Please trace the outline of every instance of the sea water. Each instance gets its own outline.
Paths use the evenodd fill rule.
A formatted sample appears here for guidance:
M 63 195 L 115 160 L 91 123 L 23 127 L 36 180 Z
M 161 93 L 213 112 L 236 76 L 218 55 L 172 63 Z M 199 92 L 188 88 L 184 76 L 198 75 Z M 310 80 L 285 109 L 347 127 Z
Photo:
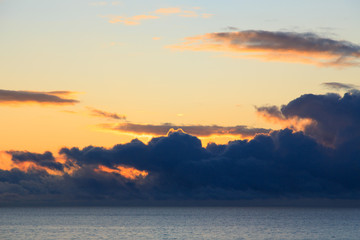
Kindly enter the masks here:
M 71 207 L 63 208 L 57 207 L 45 208 L 0 208 L 0 240 L 13 239 L 19 240 L 42 239 L 85 239 L 191 239 L 295 239 L 360 239 L 360 209 L 356 208 L 301 208 L 229 207 Z

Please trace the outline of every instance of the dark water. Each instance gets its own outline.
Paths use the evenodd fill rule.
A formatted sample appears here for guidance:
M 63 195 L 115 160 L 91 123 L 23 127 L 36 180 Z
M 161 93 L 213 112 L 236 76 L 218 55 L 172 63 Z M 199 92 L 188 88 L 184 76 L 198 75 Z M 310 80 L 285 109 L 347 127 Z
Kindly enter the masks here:
M 109 208 L 0 208 L 0 239 L 122 239 L 325 239 L 360 239 L 360 209 L 324 208 L 225 208 L 217 207 L 213 208 L 185 207 L 140 207 L 118 208 L 113 207 Z

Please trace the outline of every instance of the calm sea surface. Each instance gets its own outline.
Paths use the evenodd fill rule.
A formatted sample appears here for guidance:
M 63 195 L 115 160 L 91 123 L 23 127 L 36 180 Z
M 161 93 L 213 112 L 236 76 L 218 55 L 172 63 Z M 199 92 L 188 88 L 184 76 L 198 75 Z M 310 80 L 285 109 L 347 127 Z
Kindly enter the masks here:
M 102 239 L 325 239 L 360 239 L 360 209 L 324 208 L 258 208 L 216 207 L 212 208 L 198 207 L 123 207 L 118 208 L 114 207 L 104 208 L 97 207 L 87 208 L 77 208 L 0 208 L 0 240 L 13 239 Z

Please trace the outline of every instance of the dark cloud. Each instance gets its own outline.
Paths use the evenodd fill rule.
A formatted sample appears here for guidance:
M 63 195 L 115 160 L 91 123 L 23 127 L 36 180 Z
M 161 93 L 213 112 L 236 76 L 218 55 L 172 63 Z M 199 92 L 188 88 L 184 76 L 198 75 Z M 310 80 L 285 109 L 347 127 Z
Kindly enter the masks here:
M 360 94 L 351 92 L 342 96 L 335 94 L 316 95 L 310 94 L 304 95 L 279 108 L 271 107 L 257 108 L 287 120 L 294 117 L 311 119 L 315 122 L 310 124 L 301 132 L 285 129 L 255 136 L 253 139 L 232 141 L 227 144 L 209 144 L 206 148 L 202 147 L 200 140 L 196 137 L 181 131 L 172 131 L 167 136 L 155 137 L 147 145 L 136 139 L 128 143 L 116 145 L 111 148 L 90 146 L 83 148 L 64 148 L 59 151 L 64 160 L 62 164 L 65 174 L 58 176 L 52 175 L 41 169 L 33 168 L 25 172 L 15 168 L 9 171 L 0 170 L 0 202 L 8 204 L 22 203 L 81 204 L 122 204 L 127 201 L 133 202 L 164 201 L 221 201 L 295 199 L 360 199 L 360 128 L 358 123 L 360 119 Z M 28 161 L 48 167 L 49 163 L 56 162 L 52 154 L 48 152 L 41 154 L 22 152 L 10 152 L 14 163 Z M 142 175 L 135 178 L 130 178 L 120 172 L 121 167 L 130 170 L 145 171 L 149 175 Z
M 272 117 L 278 118 L 279 119 L 283 119 L 284 117 L 282 113 L 279 108 L 280 107 L 274 106 L 264 106 L 260 107 L 255 107 L 257 111 L 258 112 L 263 113 Z
M 13 163 L 30 162 L 37 164 L 39 166 L 40 166 L 48 168 L 52 170 L 63 171 L 64 169 L 63 165 L 60 163 L 56 162 L 51 152 L 46 152 L 42 154 L 28 152 L 20 151 L 7 151 L 8 154 L 11 154 Z
M 125 120 L 126 118 L 126 116 L 124 115 L 120 115 L 115 113 L 111 113 L 97 109 L 89 107 L 88 106 L 89 112 L 90 110 L 91 115 L 95 116 L 102 117 L 110 119 L 121 120 Z
M 305 134 L 314 138 L 318 141 L 329 146 L 335 147 L 355 139 L 360 139 L 360 129 L 357 124 L 360 120 L 360 92 L 356 90 L 352 90 L 342 96 L 334 93 L 330 93 L 323 95 L 306 94 L 284 105 L 280 108 L 276 106 L 271 106 L 257 107 L 257 111 L 265 115 L 265 117 L 272 118 L 284 122 L 296 119 L 296 123 L 304 119 L 310 120 L 302 127 Z
M 300 97 L 283 106 L 281 110 L 284 116 L 288 118 L 293 117 L 313 119 L 313 123 L 305 127 L 304 132 L 308 135 L 313 137 L 319 141 L 332 146 L 338 146 L 349 141 L 353 141 L 360 138 L 360 129 L 358 126 L 360 119 L 360 92 L 349 92 L 342 96 L 335 94 L 317 95 L 307 94 Z
M 66 96 L 74 93 L 73 92 L 65 91 L 40 92 L 30 91 L 22 91 L 4 90 L 0 89 L 0 104 L 3 103 L 23 103 L 30 102 L 44 104 L 51 104 L 58 105 L 71 104 L 75 104 L 79 102 L 78 100 L 65 98 L 62 96 Z
M 159 125 L 143 124 L 125 123 L 114 125 L 103 124 L 102 127 L 109 129 L 127 133 L 142 134 L 156 135 L 158 136 L 165 135 L 172 129 L 181 129 L 185 132 L 189 134 L 201 137 L 206 137 L 214 135 L 235 135 L 245 137 L 250 137 L 260 134 L 268 133 L 271 131 L 269 129 L 259 128 L 251 128 L 242 125 L 238 126 L 228 127 L 213 125 L 208 126 L 204 125 L 176 125 L 169 123 Z
M 204 35 L 186 38 L 186 41 L 182 44 L 171 46 L 171 48 L 183 50 L 204 51 L 216 51 L 237 53 L 240 55 L 230 55 L 233 57 L 254 58 L 263 60 L 274 61 L 297 62 L 322 66 L 359 66 L 360 50 L 360 45 L 355 44 L 347 41 L 341 41 L 322 37 L 314 33 L 279 32 L 275 32 L 256 30 L 248 30 L 246 31 L 237 31 L 229 32 L 209 33 Z
M 347 84 L 336 82 L 325 82 L 327 83 L 323 83 L 321 84 L 328 88 L 338 90 L 346 90 L 357 89 L 357 86 L 352 84 Z

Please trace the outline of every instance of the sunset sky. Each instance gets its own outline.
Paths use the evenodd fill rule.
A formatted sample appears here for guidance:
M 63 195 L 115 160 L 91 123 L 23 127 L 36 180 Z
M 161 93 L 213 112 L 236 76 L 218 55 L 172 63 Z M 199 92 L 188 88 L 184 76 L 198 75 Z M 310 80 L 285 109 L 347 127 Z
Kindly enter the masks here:
M 360 2 L 356 0 L 321 0 L 317 1 L 273 0 L 174 1 L 166 0 L 128 0 L 114 1 L 66 0 L 0 0 L 0 130 L 1 134 L 0 147 L 1 169 L 8 171 L 17 167 L 26 172 L 31 167 L 45 170 L 50 174 L 61 175 L 64 167 L 49 167 L 49 161 L 53 164 L 65 164 L 69 175 L 75 169 L 65 162 L 76 158 L 66 150 L 95 146 L 110 150 L 115 144 L 127 144 L 136 138 L 146 144 L 152 139 L 167 135 L 169 129 L 174 129 L 176 135 L 185 133 L 200 139 L 204 148 L 211 142 L 218 146 L 236 140 L 245 139 L 252 140 L 256 135 L 273 136 L 275 130 L 290 128 L 294 134 L 302 133 L 324 147 L 336 148 L 339 140 L 346 135 L 317 135 L 322 120 L 311 114 L 330 103 L 322 104 L 311 113 L 305 114 L 307 104 L 299 113 L 290 102 L 305 98 L 298 98 L 306 93 L 326 99 L 334 96 L 326 93 L 337 93 L 338 101 L 347 106 L 345 92 L 354 97 L 359 95 L 358 88 L 360 84 Z M 126 163 L 117 165 L 101 164 L 95 166 L 94 174 L 98 172 L 128 176 L 128 179 L 145 178 L 152 169 L 141 164 L 133 165 Z M 344 123 L 337 134 L 347 126 L 357 122 L 359 109 L 355 103 L 343 113 L 354 117 Z M 331 123 L 339 114 L 329 115 Z M 29 155 L 23 158 L 16 156 L 21 153 Z M 45 163 L 40 163 L 41 159 L 47 159 Z M 50 151 L 51 157 L 43 152 Z

